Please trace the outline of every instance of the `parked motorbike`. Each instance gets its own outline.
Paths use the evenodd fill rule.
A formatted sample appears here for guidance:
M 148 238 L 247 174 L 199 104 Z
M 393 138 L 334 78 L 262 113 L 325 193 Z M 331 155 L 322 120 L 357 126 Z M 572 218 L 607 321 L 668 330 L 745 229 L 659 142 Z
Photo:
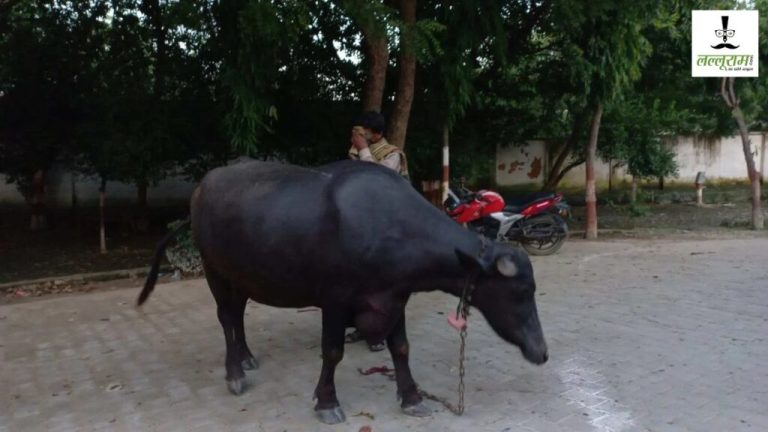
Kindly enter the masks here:
M 570 214 L 570 207 L 564 202 L 562 193 L 541 192 L 506 202 L 502 196 L 496 192 L 488 190 L 472 191 L 460 184 L 452 183 L 449 188 L 448 197 L 444 203 L 445 212 L 459 224 L 465 224 L 470 229 L 491 239 L 519 243 L 530 255 L 552 255 L 560 249 L 568 236 L 568 226 L 564 219 Z

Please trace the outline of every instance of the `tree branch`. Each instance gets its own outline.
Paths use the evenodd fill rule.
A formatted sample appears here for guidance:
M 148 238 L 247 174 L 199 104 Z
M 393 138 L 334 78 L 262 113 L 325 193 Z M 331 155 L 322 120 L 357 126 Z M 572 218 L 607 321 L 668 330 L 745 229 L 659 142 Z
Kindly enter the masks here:
M 735 77 L 730 77 L 728 78 L 729 86 L 729 95 L 730 93 L 732 103 L 734 107 L 738 107 L 740 103 L 734 89 Z
M 557 176 L 553 185 L 553 187 L 560 183 L 564 177 L 569 171 L 585 162 L 582 158 L 578 160 L 574 161 L 564 167 Z
M 726 83 L 727 79 L 728 78 L 725 77 L 721 78 L 721 94 L 727 106 L 732 109 L 733 107 L 728 94 L 726 90 Z
M 561 173 L 562 167 L 565 162 L 571 154 L 576 143 L 580 132 L 581 122 L 581 116 L 577 114 L 574 117 L 570 134 L 563 144 L 557 148 L 553 155 L 553 157 L 556 153 L 555 162 L 550 168 L 547 176 L 547 180 L 542 189 L 547 190 L 554 188 L 562 177 Z

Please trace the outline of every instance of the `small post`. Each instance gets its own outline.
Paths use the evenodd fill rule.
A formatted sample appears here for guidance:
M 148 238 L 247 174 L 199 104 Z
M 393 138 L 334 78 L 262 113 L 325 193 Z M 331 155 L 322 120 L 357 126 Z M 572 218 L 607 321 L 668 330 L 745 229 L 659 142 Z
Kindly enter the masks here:
M 449 178 L 449 166 L 450 162 L 449 155 L 449 129 L 447 123 L 443 130 L 443 156 L 442 179 L 442 191 L 441 202 L 445 202 L 448 198 Z
M 99 199 L 100 221 L 100 254 L 107 254 L 106 238 L 105 229 L 105 209 L 106 187 L 107 182 L 106 178 L 102 176 L 100 185 L 99 190 Z
M 704 203 L 703 202 L 703 192 L 705 180 L 705 172 L 700 170 L 697 174 L 695 181 L 695 185 L 697 192 L 697 206 L 701 207 Z
M 422 185 L 423 195 L 425 198 L 427 200 L 438 208 L 442 208 L 442 201 L 440 201 L 441 195 L 440 191 L 441 187 L 441 180 L 429 180 L 427 181 L 422 181 Z

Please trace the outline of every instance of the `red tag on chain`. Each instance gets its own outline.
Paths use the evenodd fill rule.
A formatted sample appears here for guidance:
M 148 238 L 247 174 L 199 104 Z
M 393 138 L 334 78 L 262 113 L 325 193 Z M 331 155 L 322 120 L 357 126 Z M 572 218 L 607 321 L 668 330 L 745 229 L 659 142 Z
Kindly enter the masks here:
M 459 316 L 455 312 L 451 312 L 448 316 L 447 320 L 449 325 L 458 331 L 464 330 L 467 324 L 465 319 Z

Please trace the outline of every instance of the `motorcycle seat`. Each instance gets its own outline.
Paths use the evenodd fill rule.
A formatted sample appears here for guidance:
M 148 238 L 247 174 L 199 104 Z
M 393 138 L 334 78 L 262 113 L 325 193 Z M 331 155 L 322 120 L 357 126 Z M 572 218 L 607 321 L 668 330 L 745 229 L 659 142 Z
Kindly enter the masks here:
M 551 192 L 537 192 L 527 196 L 505 199 L 505 206 L 502 210 L 506 212 L 519 213 L 533 203 L 542 200 L 555 198 L 555 193 Z

